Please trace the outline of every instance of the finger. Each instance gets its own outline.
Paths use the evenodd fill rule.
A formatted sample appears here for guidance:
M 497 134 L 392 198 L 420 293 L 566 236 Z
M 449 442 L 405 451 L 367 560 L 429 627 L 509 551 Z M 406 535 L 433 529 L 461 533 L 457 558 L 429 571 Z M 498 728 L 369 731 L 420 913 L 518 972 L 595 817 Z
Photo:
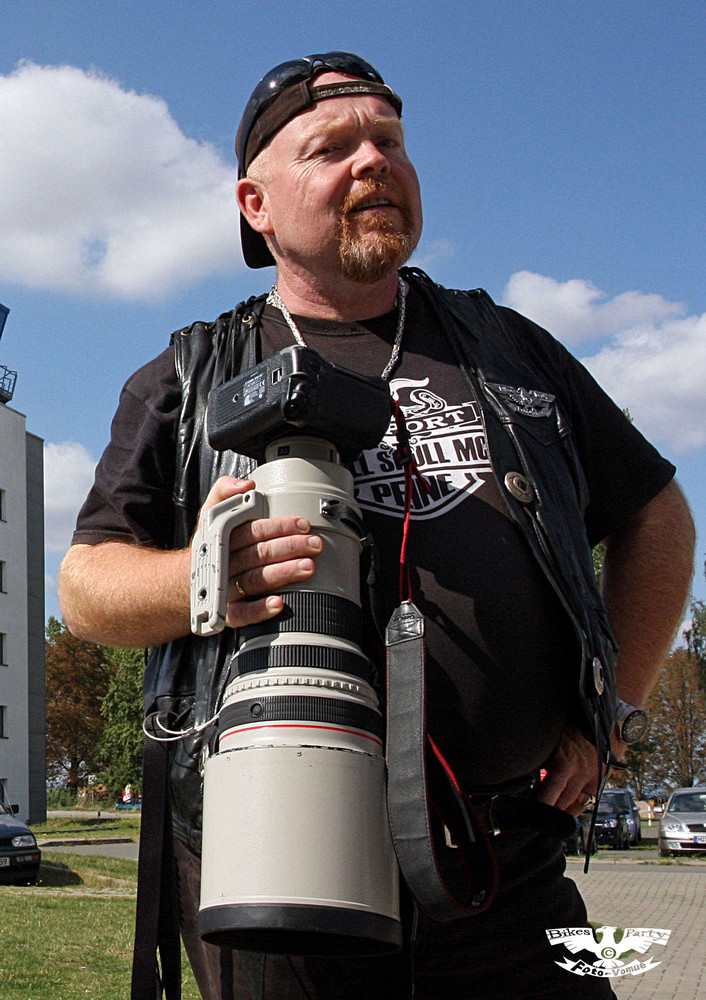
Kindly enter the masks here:
M 239 628 L 267 621 L 282 612 L 284 605 L 282 597 L 278 595 L 272 595 L 267 597 L 256 600 L 239 601 L 228 604 L 226 620 L 226 625 L 232 628 Z
M 299 534 L 277 537 L 235 550 L 231 550 L 229 561 L 229 576 L 239 576 L 249 571 L 302 558 L 313 558 L 323 550 L 323 541 L 319 535 Z
M 201 511 L 203 511 L 230 497 L 247 492 L 255 488 L 255 484 L 253 480 L 242 480 L 236 477 L 225 476 L 219 478 L 212 486 L 202 506 Z
M 311 531 L 311 524 L 306 518 L 294 516 L 271 518 L 260 518 L 237 525 L 231 532 L 229 543 L 229 547 L 232 552 L 248 549 L 254 546 L 265 544 L 275 539 L 287 537 L 300 537 L 308 535 Z
M 277 591 L 289 586 L 303 583 L 315 574 L 315 562 L 310 557 L 279 562 L 270 565 L 258 567 L 250 571 L 233 574 L 229 579 L 228 600 L 232 603 L 239 603 L 251 597 Z

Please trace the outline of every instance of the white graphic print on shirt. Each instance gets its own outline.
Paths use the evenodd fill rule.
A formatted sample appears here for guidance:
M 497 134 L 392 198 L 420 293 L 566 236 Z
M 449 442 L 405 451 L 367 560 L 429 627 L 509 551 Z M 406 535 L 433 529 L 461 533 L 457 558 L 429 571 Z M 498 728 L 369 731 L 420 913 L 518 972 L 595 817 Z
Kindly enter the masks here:
M 492 473 L 479 406 L 474 399 L 457 404 L 450 404 L 428 388 L 429 378 L 420 380 L 394 379 L 391 383 L 393 395 L 398 399 L 404 414 L 415 460 L 429 486 L 429 493 L 414 480 L 412 517 L 432 518 L 447 512 L 481 487 Z M 379 448 L 364 451 L 352 468 L 355 479 L 356 499 L 361 508 L 400 517 L 404 514 L 404 471 L 396 456 L 396 427 L 393 419 Z

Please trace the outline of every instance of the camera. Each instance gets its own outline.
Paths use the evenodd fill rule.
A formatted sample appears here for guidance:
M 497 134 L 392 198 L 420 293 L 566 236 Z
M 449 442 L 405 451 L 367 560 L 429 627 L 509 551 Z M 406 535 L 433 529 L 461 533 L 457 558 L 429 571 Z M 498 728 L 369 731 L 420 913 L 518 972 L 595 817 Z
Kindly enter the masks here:
M 202 869 L 199 932 L 206 941 L 236 948 L 286 954 L 377 954 L 398 949 L 402 941 L 399 907 L 399 875 L 387 818 L 383 720 L 372 681 L 375 669 L 368 656 L 360 589 L 360 559 L 365 535 L 346 463 L 380 442 L 388 427 L 392 408 L 389 385 L 377 376 L 366 377 L 326 361 L 310 348 L 290 347 L 211 392 L 206 423 L 211 445 L 253 457 L 260 463 L 252 476 L 256 488 L 204 511 L 192 545 L 192 632 L 206 636 L 224 628 L 227 604 L 229 537 L 234 527 L 243 521 L 287 515 L 305 516 L 324 543 L 312 580 L 281 590 L 285 610 L 275 619 L 239 630 L 210 755 L 204 762 Z

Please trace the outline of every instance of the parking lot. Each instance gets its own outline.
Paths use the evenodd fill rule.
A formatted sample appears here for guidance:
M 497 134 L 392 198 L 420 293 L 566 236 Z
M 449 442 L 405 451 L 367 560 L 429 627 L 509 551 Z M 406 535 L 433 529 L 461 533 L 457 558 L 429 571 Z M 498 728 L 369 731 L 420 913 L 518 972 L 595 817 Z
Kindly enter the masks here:
M 567 859 L 567 873 L 578 885 L 587 904 L 590 921 L 620 928 L 635 927 L 671 930 L 668 945 L 651 947 L 649 954 L 659 966 L 645 973 L 612 979 L 611 984 L 621 1000 L 705 1000 L 706 992 L 706 855 L 692 858 L 659 859 L 656 845 L 656 827 L 652 829 L 642 847 L 625 851 L 602 848 L 591 860 L 588 874 L 583 874 L 583 858 Z

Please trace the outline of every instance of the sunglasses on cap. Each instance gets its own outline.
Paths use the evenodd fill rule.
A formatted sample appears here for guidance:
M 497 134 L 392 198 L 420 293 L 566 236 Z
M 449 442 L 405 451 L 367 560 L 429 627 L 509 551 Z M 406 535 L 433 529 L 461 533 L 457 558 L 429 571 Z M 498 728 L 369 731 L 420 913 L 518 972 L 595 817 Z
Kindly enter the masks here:
M 236 150 L 240 176 L 244 176 L 251 162 L 268 140 L 289 120 L 317 99 L 349 93 L 376 93 L 390 101 L 399 117 L 401 113 L 402 103 L 398 96 L 387 86 L 378 71 L 367 61 L 351 53 L 340 51 L 312 55 L 278 64 L 264 76 L 253 92 L 245 108 L 236 138 Z M 320 73 L 332 71 L 355 77 L 357 81 L 332 86 L 319 93 L 319 88 L 310 89 L 309 85 Z M 266 123 L 256 124 L 266 113 L 268 118 Z
M 279 64 L 267 73 L 255 88 L 246 106 L 237 133 L 235 147 L 238 163 L 238 174 L 242 179 L 253 160 L 271 138 L 291 119 L 318 100 L 354 94 L 374 94 L 382 97 L 390 103 L 399 118 L 402 110 L 402 101 L 386 84 L 376 68 L 355 54 L 341 51 L 311 55 Z M 246 263 L 253 268 L 271 266 L 273 261 L 262 236 L 254 232 L 241 215 L 241 240 Z M 322 73 L 331 71 L 356 78 L 317 87 L 312 85 L 316 77 Z

